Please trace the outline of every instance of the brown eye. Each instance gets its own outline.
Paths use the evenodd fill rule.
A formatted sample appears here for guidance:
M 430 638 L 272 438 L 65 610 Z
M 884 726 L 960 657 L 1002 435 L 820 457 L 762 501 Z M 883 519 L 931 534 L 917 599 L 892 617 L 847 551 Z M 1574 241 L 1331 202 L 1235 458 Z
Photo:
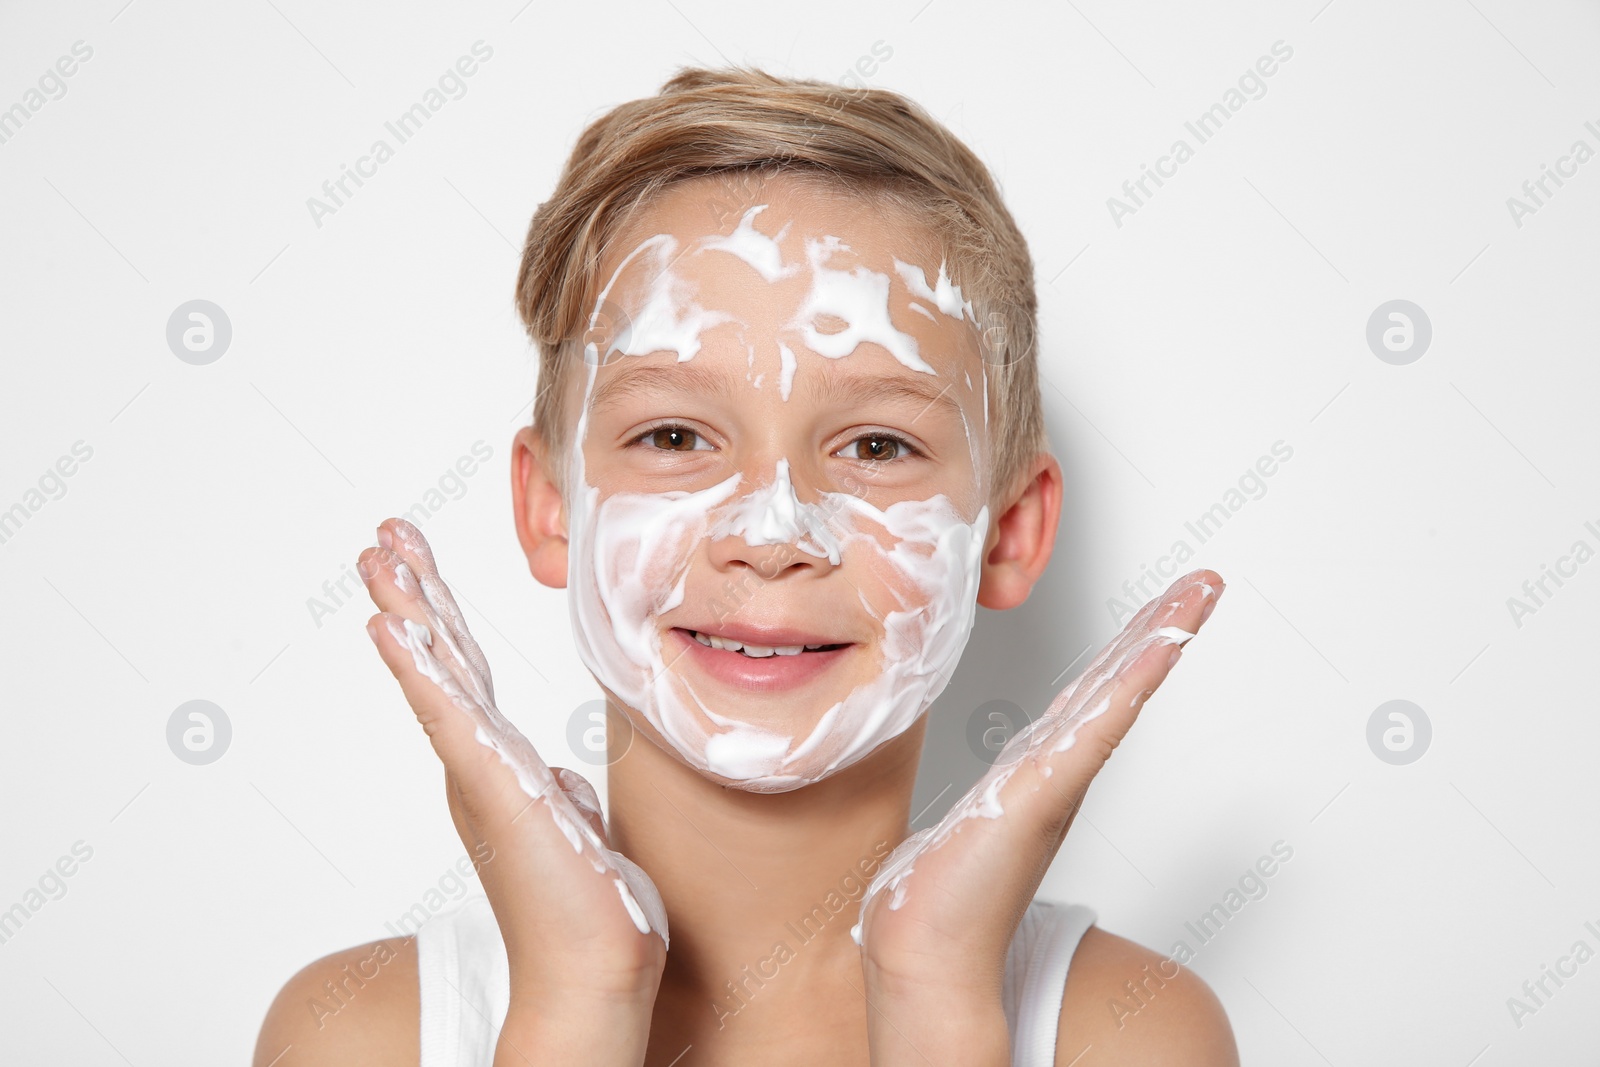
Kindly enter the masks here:
M 656 429 L 651 435 L 651 440 L 654 447 L 665 450 L 685 451 L 694 450 L 698 435 L 685 429 L 673 427 Z
M 896 458 L 900 455 L 901 444 L 897 439 L 883 436 L 869 436 L 858 439 L 856 443 L 856 458 L 869 461 L 884 461 Z

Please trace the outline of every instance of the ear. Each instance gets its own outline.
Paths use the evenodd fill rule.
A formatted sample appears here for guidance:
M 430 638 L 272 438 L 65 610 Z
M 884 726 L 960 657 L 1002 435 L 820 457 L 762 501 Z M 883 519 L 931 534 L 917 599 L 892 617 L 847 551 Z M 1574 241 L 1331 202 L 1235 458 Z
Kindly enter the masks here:
M 530 426 L 523 426 L 515 435 L 512 448 L 511 474 L 514 514 L 518 539 L 528 560 L 530 572 L 539 583 L 552 588 L 565 588 L 567 583 L 568 547 L 565 509 L 558 487 L 550 478 L 545 460 L 545 443 L 540 432 Z
M 1059 521 L 1062 498 L 1062 476 L 1059 464 L 1053 455 L 1041 453 L 1034 460 L 1021 480 L 1022 488 L 1001 511 L 986 540 L 977 602 L 984 607 L 1000 610 L 1016 607 L 1027 599 L 1033 586 L 1044 571 L 1052 554 Z

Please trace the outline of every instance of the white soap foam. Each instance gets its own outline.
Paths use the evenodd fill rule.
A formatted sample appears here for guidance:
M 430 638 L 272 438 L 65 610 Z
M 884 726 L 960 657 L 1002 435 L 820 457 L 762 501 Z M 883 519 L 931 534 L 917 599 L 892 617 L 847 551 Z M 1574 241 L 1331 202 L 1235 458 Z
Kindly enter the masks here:
M 685 762 L 754 791 L 783 791 L 844 769 L 913 724 L 948 682 L 972 629 L 988 508 L 967 517 L 944 495 L 876 507 L 854 494 L 822 491 L 802 502 L 786 458 L 778 460 L 770 478 L 748 480 L 738 472 L 703 490 L 602 495 L 585 477 L 584 448 L 590 399 L 602 359 L 590 358 L 567 484 L 575 487 L 569 511 L 569 600 L 580 657 L 603 685 L 646 719 Z M 864 592 L 858 598 L 880 624 L 881 661 L 872 677 L 826 710 L 803 739 L 740 721 L 730 708 L 699 693 L 667 660 L 661 617 L 682 601 L 691 561 L 706 541 L 735 536 L 752 546 L 786 545 L 835 567 L 852 562 L 863 573 L 879 577 L 900 608 L 876 613 Z M 834 235 L 805 239 L 806 263 L 784 264 L 779 242 L 790 226 L 771 239 L 753 227 L 763 205 L 747 210 L 732 234 L 701 239 L 694 249 L 732 252 L 770 282 L 809 267 L 812 285 L 786 330 L 797 331 L 810 351 L 831 359 L 844 358 L 863 344 L 877 344 L 910 370 L 937 374 L 919 353 L 917 341 L 892 323 L 890 277 L 861 265 L 838 270 L 828 260 L 850 247 Z M 660 233 L 642 242 L 622 262 L 597 298 L 592 325 L 631 260 L 653 254 L 653 275 L 629 335 L 614 342 L 603 356 L 675 351 L 681 363 L 700 351 L 700 332 L 736 318 L 694 304 L 694 287 L 673 272 L 677 240 Z M 971 312 L 941 266 L 935 287 L 920 270 L 896 260 L 896 268 L 911 291 L 954 318 Z M 799 361 L 792 350 L 779 341 L 781 396 L 788 401 Z M 977 478 L 982 482 L 981 442 L 966 428 Z M 824 334 L 815 322 L 826 315 L 844 327 Z
M 528 741 L 503 717 L 491 702 L 482 702 L 459 683 L 458 676 L 473 678 L 477 672 L 452 637 L 442 615 L 453 614 L 447 601 L 426 594 L 428 583 L 424 583 L 423 610 L 431 625 L 385 615 L 385 622 L 396 641 L 410 652 L 414 667 L 444 692 L 454 707 L 474 721 L 476 741 L 494 750 L 514 775 L 522 791 L 533 800 L 542 801 L 544 809 L 578 855 L 586 855 L 596 873 L 612 875 L 626 910 L 640 934 L 657 933 L 666 945 L 669 939 L 665 909 L 655 885 L 635 863 L 608 847 L 581 813 L 595 810 L 592 790 L 577 803 L 562 790 L 552 772 Z M 487 692 L 486 678 L 469 685 L 475 693 Z M 435 653 L 442 649 L 448 660 L 443 663 Z
M 864 917 L 873 901 L 888 892 L 887 908 L 897 910 L 906 903 L 908 878 L 914 873 L 916 861 L 951 840 L 971 819 L 999 819 L 1005 814 L 999 795 L 1021 766 L 1072 747 L 1081 728 L 1109 710 L 1119 673 L 1153 645 L 1169 644 L 1179 648 L 1196 635 L 1171 625 L 1151 629 L 1124 644 L 1121 635 L 1106 646 L 1084 672 L 1057 695 L 1048 711 L 1023 729 L 1008 742 L 988 772 L 951 806 L 939 823 L 912 834 L 884 861 L 862 898 L 858 920 L 850 932 L 858 945 L 862 943 Z M 1152 615 L 1159 600 L 1148 604 L 1123 633 L 1137 632 L 1138 623 Z M 1202 598 L 1215 595 L 1208 583 L 1198 582 L 1204 587 Z M 1051 768 L 1044 765 L 1042 775 L 1049 778 Z

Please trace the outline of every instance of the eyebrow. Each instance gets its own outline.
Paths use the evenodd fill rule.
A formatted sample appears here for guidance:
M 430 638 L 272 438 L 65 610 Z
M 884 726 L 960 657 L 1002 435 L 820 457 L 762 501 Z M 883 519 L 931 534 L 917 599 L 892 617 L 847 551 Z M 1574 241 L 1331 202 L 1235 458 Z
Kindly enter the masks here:
M 920 372 L 887 376 L 850 374 L 833 370 L 834 364 L 831 359 L 823 373 L 806 375 L 802 387 L 817 401 L 826 403 L 846 401 L 853 406 L 887 402 L 910 401 L 918 405 L 918 413 L 911 421 L 919 419 L 933 407 L 938 406 L 958 418 L 962 417 L 960 405 L 951 394 L 954 380 L 939 386 L 936 376 Z
M 852 374 L 834 369 L 835 362 L 830 359 L 821 371 L 801 375 L 797 384 L 815 403 L 842 404 L 853 407 L 886 402 L 911 402 L 918 406 L 912 423 L 936 406 L 959 419 L 962 415 L 960 404 L 951 394 L 954 381 L 940 385 L 934 376 L 924 373 L 889 375 Z M 691 359 L 680 363 L 640 365 L 620 370 L 595 386 L 588 403 L 592 411 L 635 397 L 671 392 L 735 399 L 735 391 L 742 383 L 729 374 L 720 373 Z
M 734 386 L 731 378 L 695 363 L 692 359 L 681 363 L 642 365 L 620 370 L 596 385 L 591 395 L 589 405 L 592 411 L 618 403 L 631 397 L 667 391 L 686 392 L 731 398 Z

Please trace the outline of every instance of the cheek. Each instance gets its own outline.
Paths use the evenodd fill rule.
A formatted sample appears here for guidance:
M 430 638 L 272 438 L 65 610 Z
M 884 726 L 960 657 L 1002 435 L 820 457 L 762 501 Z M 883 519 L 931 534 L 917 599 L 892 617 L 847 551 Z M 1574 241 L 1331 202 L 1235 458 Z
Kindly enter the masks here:
M 672 503 L 641 495 L 627 495 L 604 500 L 597 511 L 590 559 L 583 561 L 595 573 L 598 591 L 616 621 L 640 622 L 662 609 L 678 595 L 692 555 L 704 533 L 707 519 L 703 510 L 672 507 Z
M 882 621 L 892 613 L 914 612 L 926 608 L 938 594 L 926 577 L 930 549 L 927 545 L 891 537 L 878 530 L 875 535 L 854 541 L 845 556 L 856 572 L 851 581 L 875 617 Z M 892 631 L 885 635 L 892 639 L 895 635 Z
M 885 657 L 892 660 L 921 656 L 961 628 L 953 624 L 975 602 L 979 559 L 987 525 L 987 509 L 981 509 L 976 521 L 968 524 L 946 500 L 902 502 L 866 517 L 857 512 L 845 557 L 861 577 L 852 580 L 866 606 L 882 625 Z
M 688 495 L 620 493 L 601 499 L 593 488 L 586 491 L 587 510 L 581 519 L 585 534 L 577 541 L 571 564 L 573 589 L 588 595 L 604 613 L 617 640 L 632 661 L 642 665 L 652 662 L 660 652 L 654 617 L 671 609 L 681 600 L 692 559 L 705 540 L 713 508 L 731 495 L 736 477 L 710 489 Z

